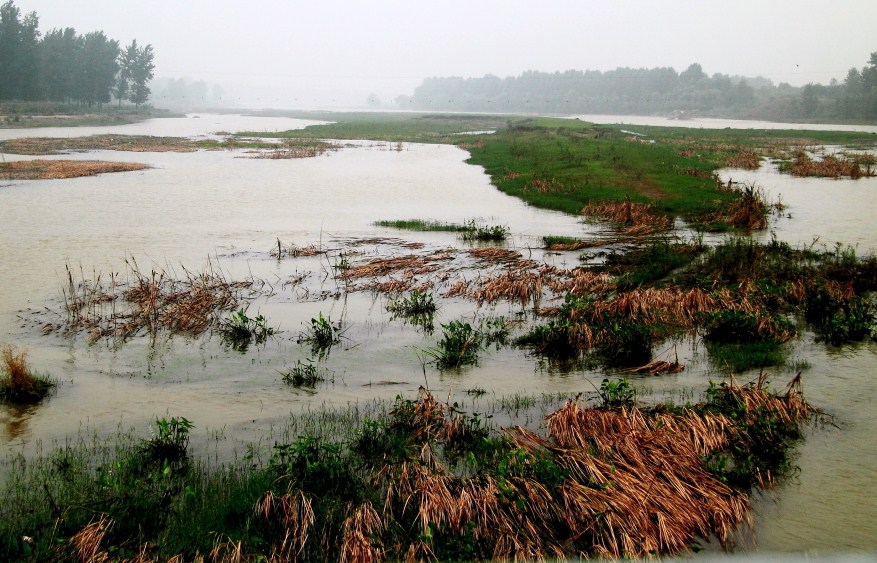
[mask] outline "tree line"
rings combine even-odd
[[[515,77],[500,78],[492,75],[476,78],[440,77],[427,79],[409,96],[400,96],[395,101],[397,106],[410,109],[444,111],[528,112],[574,114],[660,114],[682,117],[688,115],[776,120],[832,119],[837,120],[877,120],[877,53],[872,53],[867,66],[861,69],[851,68],[843,84],[834,80],[827,86],[812,84],[797,88],[783,82],[778,85],[763,77],[749,78],[719,74],[707,75],[698,63],[691,64],[684,72],[677,72],[671,67],[644,69],[620,68],[611,71],[573,70],[552,73],[529,71]]]
[[[70,102],[91,106],[108,103],[114,98],[120,102],[128,100],[138,106],[147,102],[150,93],[149,82],[154,76],[154,53],[151,45],[140,46],[135,39],[123,50],[117,40],[108,38],[102,30],[80,35],[73,28],[53,29],[42,36],[38,28],[39,20],[35,11],[23,16],[12,0],[7,0],[0,8],[0,99],[15,100]]]

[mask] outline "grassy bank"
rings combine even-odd
[[[174,117],[178,116],[167,111],[146,106],[138,108],[131,106],[119,106],[112,104],[89,107],[56,102],[20,101],[8,101],[0,101],[0,128],[66,127],[122,125],[139,122],[147,119],[159,117]]]
[[[188,442],[194,423],[182,417],[158,419],[149,438],[120,435],[108,442],[92,438],[70,443],[34,460],[8,459],[0,515],[0,555],[6,560],[129,560],[288,561],[371,561],[408,559],[483,560],[580,556],[637,557],[681,553],[714,536],[724,545],[746,518],[751,488],[768,484],[788,467],[787,451],[816,413],[804,402],[796,381],[783,393],[770,392],[762,379],[749,385],[724,384],[711,386],[703,403],[684,405],[639,406],[627,380],[607,381],[590,398],[569,400],[546,417],[546,430],[516,426],[501,428],[492,422],[494,414],[510,416],[521,401],[494,401],[491,411],[473,412],[438,401],[428,391],[377,409],[315,412],[295,422],[294,440],[276,444],[265,457],[249,456],[235,463],[214,465],[192,458]],[[558,400],[546,398],[544,408]]]
[[[762,157],[791,159],[804,148],[826,143],[858,147],[875,145],[875,136],[861,133],[784,130],[719,130],[601,125],[567,119],[485,115],[380,113],[291,113],[293,117],[326,120],[331,123],[278,133],[240,132],[239,136],[268,136],[284,138],[365,139],[393,142],[453,143],[471,152],[469,162],[483,166],[499,189],[537,207],[577,214],[590,205],[628,202],[644,206],[669,219],[679,217],[714,230],[737,226],[726,211],[746,195],[720,183],[715,173],[721,167],[757,168]]]

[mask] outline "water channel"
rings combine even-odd
[[[508,226],[513,236],[509,246],[530,257],[572,267],[578,254],[546,256],[538,248],[544,235],[589,236],[599,228],[576,217],[534,209],[495,190],[483,170],[466,164],[467,152],[453,146],[363,143],[313,158],[288,160],[254,159],[244,151],[201,151],[193,153],[135,153],[102,151],[53,157],[141,162],[150,167],[143,171],[64,180],[0,181],[0,341],[28,349],[30,365],[58,379],[58,391],[46,402],[23,410],[0,404],[0,453],[33,452],[81,432],[109,433],[130,427],[143,434],[156,416],[184,416],[195,422],[201,436],[219,432],[235,445],[257,440],[303,409],[414,394],[427,377],[430,387],[449,397],[478,386],[495,395],[589,392],[606,375],[596,372],[557,372],[517,349],[489,351],[476,368],[448,375],[423,365],[421,352],[438,339],[388,318],[384,298],[361,292],[321,301],[288,289],[292,280],[307,276],[310,292],[338,290],[329,257],[276,260],[269,253],[279,240],[289,244],[342,248],[358,240],[356,253],[365,256],[396,252],[414,243],[438,250],[462,245],[456,234],[403,232],[375,226],[376,220],[421,218],[460,223],[472,219]],[[877,545],[877,344],[872,342],[833,350],[804,336],[791,354],[810,364],[803,377],[807,400],[835,415],[836,427],[816,429],[797,450],[798,475],[756,499],[753,537],[747,549],[759,553],[875,554]],[[86,277],[126,271],[125,260],[135,260],[142,271],[219,268],[230,278],[254,277],[278,289],[250,304],[279,330],[275,338],[242,354],[209,337],[138,338],[121,346],[40,332],[40,322],[62,316],[61,289],[69,269]],[[861,254],[877,252],[877,180],[799,179],[781,175],[769,163],[757,171],[725,170],[723,178],[757,183],[774,199],[780,196],[787,209],[761,237],[775,236],[796,246],[850,244]],[[202,137],[220,131],[274,131],[306,126],[307,122],[282,118],[195,115],[117,127],[0,130],[0,136],[83,136],[101,132]],[[279,371],[308,356],[296,339],[307,320],[321,313],[346,322],[345,345],[325,359],[334,381],[312,393],[293,389],[281,382]],[[651,393],[702,392],[709,380],[722,378],[695,343],[679,352],[685,372],[637,382]],[[501,304],[473,311],[472,304],[451,300],[441,308],[439,321],[493,315],[514,316],[521,307]],[[777,373],[778,386],[795,374]],[[634,117],[607,121],[637,125]],[[4,160],[33,158],[6,154]]]

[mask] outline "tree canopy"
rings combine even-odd
[[[150,92],[148,84],[153,77],[154,65],[154,53],[151,45],[138,46],[136,39],[123,51],[118,41],[107,37],[102,30],[80,35],[71,27],[50,30],[42,36],[38,28],[39,19],[35,11],[23,16],[12,0],[7,0],[0,8],[0,99],[41,100],[78,103],[89,106],[107,103],[114,97],[120,101],[129,100],[139,106],[147,102]]]

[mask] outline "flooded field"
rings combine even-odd
[[[571,268],[581,252],[547,254],[540,249],[544,235],[592,238],[600,228],[568,215],[534,209],[495,190],[482,169],[464,164],[468,153],[453,146],[362,143],[310,159],[256,160],[241,151],[178,153],[88,152],[62,158],[139,162],[150,167],[142,171],[63,180],[0,181],[0,340],[28,349],[31,366],[58,379],[57,393],[41,404],[23,409],[0,405],[0,452],[37,451],[79,433],[109,433],[130,427],[143,434],[156,416],[184,416],[196,423],[193,442],[221,442],[219,456],[232,456],[237,445],[269,439],[296,411],[413,394],[426,383],[442,398],[466,398],[466,389],[483,388],[490,397],[526,394],[591,392],[605,376],[604,372],[559,370],[515,348],[489,349],[474,367],[445,373],[426,363],[423,351],[434,346],[438,336],[395,319],[386,310],[387,296],[371,291],[355,291],[340,266],[393,255],[447,255],[434,290],[441,295],[461,279],[471,280],[483,272],[458,234],[409,232],[375,226],[374,221],[415,218],[460,223],[470,220],[507,226],[512,235],[504,247],[536,262]],[[764,552],[875,552],[877,515],[877,408],[877,346],[873,342],[833,350],[804,336],[791,354],[804,366],[804,388],[808,401],[834,415],[836,426],[816,430],[798,449],[799,474],[758,498],[754,531],[744,547]],[[141,273],[220,270],[227,279],[258,279],[260,294],[247,304],[249,315],[262,314],[276,333],[242,353],[223,343],[216,333],[196,337],[138,336],[124,343],[102,338],[89,342],[87,335],[42,334],[44,325],[65,321],[62,291],[69,271],[78,279],[133,279],[127,262],[135,262]],[[844,180],[796,179],[765,165],[758,171],[725,170],[722,178],[759,184],[774,199],[780,197],[787,208],[760,237],[775,236],[796,246],[850,244],[861,254],[877,253],[877,179]],[[0,131],[0,136],[70,136],[109,132],[193,136],[238,130],[273,131],[306,126],[306,121],[205,115],[196,118],[159,120],[113,128]],[[313,355],[299,337],[319,314],[343,324],[342,340],[321,364],[330,376],[312,392],[284,384],[281,372]],[[723,377],[696,342],[683,342],[676,345],[685,372],[636,380],[644,395],[662,398],[702,392],[709,380]],[[443,300],[434,324],[460,318],[476,322],[498,317],[515,320],[525,308],[518,304],[478,305],[454,296]],[[316,256],[272,257],[278,243],[325,250]],[[774,377],[779,386],[795,375],[791,369]],[[30,158],[4,154],[6,160]]]

